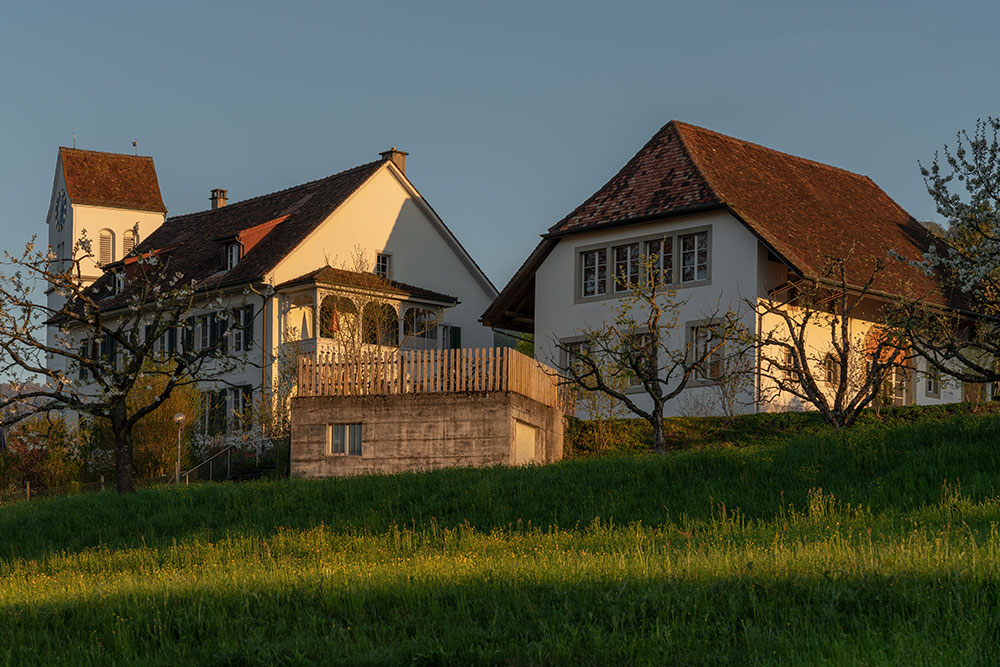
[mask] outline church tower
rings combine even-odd
[[[99,279],[105,265],[120,260],[164,222],[166,211],[161,195],[152,157],[100,152],[60,147],[47,219],[49,247],[59,259],[67,263],[71,260],[78,241],[85,237],[90,240],[92,257],[81,264],[81,279],[86,286]],[[56,310],[62,307],[65,299],[50,289],[46,292],[48,306]],[[48,335],[50,344],[54,343],[54,332],[51,328]]]

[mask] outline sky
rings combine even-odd
[[[5,7],[0,25],[0,249],[16,251],[35,234],[43,235],[58,146],[88,149],[129,153],[136,138],[140,154],[153,156],[169,216],[208,208],[211,188],[227,188],[232,202],[313,180],[372,160],[392,145],[409,152],[407,175],[500,289],[547,229],[603,185],[659,128],[673,118],[869,176],[917,219],[939,220],[917,167],[979,118],[1000,113],[995,27],[1000,23],[1000,4],[980,2],[545,2],[220,2],[118,3],[95,0],[85,3],[34,2]]]

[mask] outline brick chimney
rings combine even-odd
[[[407,152],[399,151],[395,146],[390,149],[379,154],[383,161],[392,161],[401,172],[405,175],[406,167],[406,160]]]
[[[211,196],[210,198],[212,211],[213,210],[223,207],[227,204],[227,189],[211,189]]]

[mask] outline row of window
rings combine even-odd
[[[578,252],[578,263],[579,267],[577,297],[587,299],[628,292],[642,281],[655,281],[663,285],[686,285],[707,282],[710,278],[710,234],[708,229],[685,233],[616,242],[602,247],[588,248]],[[641,275],[643,266],[647,267],[647,275]],[[611,261],[611,271],[607,270]]]
[[[219,355],[234,351],[250,351],[254,346],[254,310],[252,304],[230,310],[227,314],[215,313],[188,317],[184,325],[165,329],[152,344],[153,356],[164,358],[184,350],[198,351],[218,346]],[[112,336],[105,334],[98,343],[82,340],[78,351],[82,357],[91,357],[95,355],[111,360],[117,366],[121,361],[119,346]],[[85,382],[90,379],[87,369],[81,365],[78,375],[79,380]],[[147,341],[155,332],[150,331],[151,325],[145,325],[144,336]]]
[[[104,229],[99,232],[98,245],[98,264],[102,266],[112,263],[117,259],[115,251],[115,235],[113,231],[108,229]],[[127,230],[122,235],[122,251],[121,258],[126,256],[139,244],[139,234],[134,230]]]

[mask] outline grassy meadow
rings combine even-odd
[[[671,453],[593,456],[537,468],[467,469],[341,480],[267,482],[149,489],[124,498],[102,493],[0,506],[0,664],[389,664],[601,665],[610,664],[1000,664],[1000,415],[863,424],[842,434],[820,429]]]

